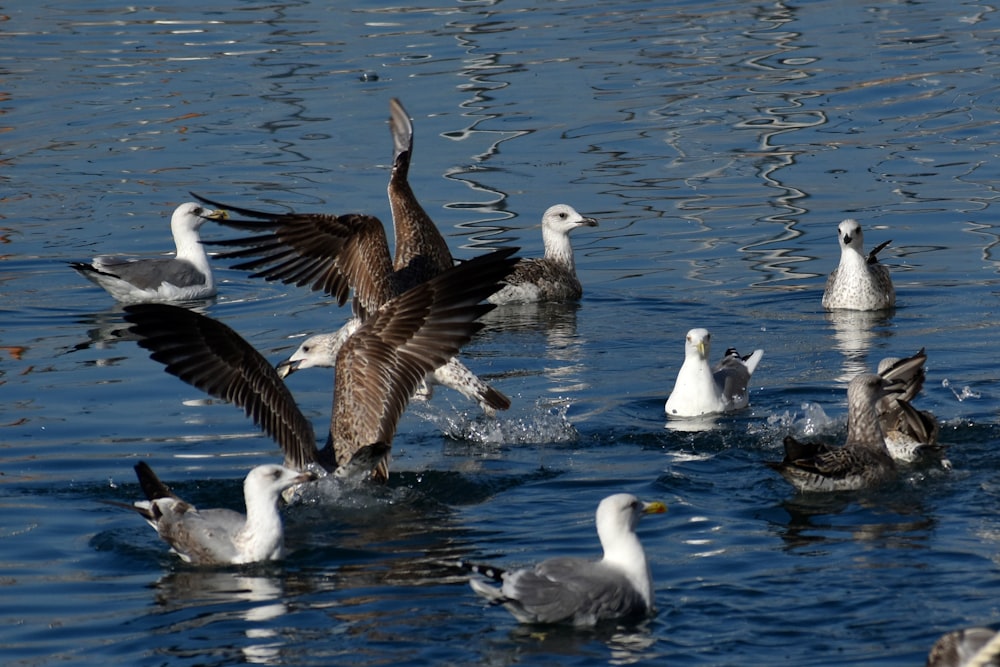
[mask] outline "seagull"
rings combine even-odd
[[[541,224],[544,248],[544,258],[522,258],[506,281],[506,285],[488,300],[499,305],[514,303],[554,302],[577,300],[582,297],[582,286],[576,274],[573,252],[569,238],[570,231],[582,226],[597,227],[597,219],[583,216],[567,204],[557,204],[547,209],[543,215]]]
[[[255,349],[228,326],[196,312],[167,304],[140,304],[127,306],[125,318],[142,347],[152,351],[151,358],[166,365],[166,371],[211,395],[235,403],[278,443],[285,455],[285,466],[300,471],[317,467],[327,473],[356,476],[359,464],[379,482],[387,479],[389,452],[397,424],[410,398],[424,376],[456,354],[483,325],[475,320],[494,307],[480,302],[493,292],[516,260],[510,257],[517,248],[507,248],[473,258],[390,300],[374,311],[342,346],[337,356],[332,414],[327,445],[317,448],[314,431],[274,368]]]
[[[182,204],[174,210],[171,219],[171,228],[176,247],[176,255],[172,258],[151,258],[139,259],[114,256],[98,256],[90,263],[74,262],[69,265],[90,281],[105,289],[117,300],[124,303],[159,301],[167,302],[186,301],[210,297],[216,294],[215,281],[198,232],[207,219],[222,220],[229,214],[224,210],[209,210],[199,204],[190,202]]]
[[[895,292],[888,268],[878,262],[877,254],[892,242],[885,241],[873,249],[866,257],[863,253],[863,234],[861,226],[855,219],[845,219],[838,225],[838,239],[841,250],[841,257],[838,267],[832,272],[827,280],[822,300],[823,307],[827,310],[836,310],[841,309],[867,311],[888,310],[895,306]]]
[[[577,626],[592,626],[605,620],[641,617],[655,613],[652,579],[643,548],[634,532],[641,515],[666,512],[666,506],[660,502],[642,502],[630,494],[622,493],[603,498],[596,512],[597,530],[604,553],[603,559],[595,561],[573,557],[560,557],[544,560],[533,567],[510,571],[484,565],[461,563],[461,567],[489,578],[500,584],[499,589],[472,577],[469,582],[474,591],[492,604],[504,605],[521,623],[565,623]]]
[[[930,652],[926,663],[926,667],[1000,667],[1000,634],[989,628],[981,627],[973,627],[947,633],[937,640]]]
[[[709,363],[711,333],[703,327],[689,330],[686,336],[685,359],[676,379],[674,387],[665,405],[665,412],[670,417],[694,417],[743,409],[749,405],[748,386],[752,375],[763,355],[763,350],[759,349],[742,358],[734,348],[729,348],[721,360],[713,369]]]
[[[301,343],[291,356],[277,365],[278,373],[283,379],[294,372],[309,368],[335,368],[337,354],[341,346],[361,325],[361,319],[352,318],[337,332],[313,335]],[[443,365],[436,368],[429,377],[436,383],[453,388],[469,399],[478,402],[488,417],[495,417],[497,408],[506,410],[510,404],[510,399],[484,382],[456,358],[452,357]],[[432,390],[425,384],[417,389],[417,395],[425,399],[429,399]]]
[[[784,440],[785,457],[783,461],[766,463],[800,491],[841,491],[858,490],[877,486],[895,478],[897,470],[895,463],[887,450],[876,406],[879,400],[888,393],[898,391],[901,384],[899,380],[889,381],[876,374],[861,374],[852,379],[848,386],[847,442],[841,447],[830,447],[821,443],[802,443],[788,435]]]
[[[252,469],[243,482],[247,515],[228,509],[199,509],[175,495],[155,474],[148,464],[141,462],[135,465],[136,474],[147,499],[130,505],[111,503],[134,510],[143,517],[185,562],[197,565],[216,565],[241,564],[280,559],[284,556],[282,522],[277,505],[281,493],[286,489],[313,479],[313,473],[295,471],[279,465],[261,465]]]
[[[877,406],[881,427],[885,437],[887,448],[892,458],[899,462],[910,463],[926,458],[937,459],[943,467],[950,468],[950,463],[944,456],[944,448],[937,443],[940,428],[934,415],[928,411],[920,411],[912,406],[911,402],[921,390],[925,379],[924,364],[926,360],[926,351],[922,348],[917,354],[903,359],[891,357],[881,360],[878,367],[878,374],[888,381],[902,381],[903,387],[899,390],[888,394],[879,400]]]

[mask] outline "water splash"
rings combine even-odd
[[[566,417],[570,404],[566,402],[553,403],[550,399],[540,399],[523,415],[518,416],[507,413],[492,419],[478,415],[474,417],[459,411],[444,412],[425,410],[415,413],[438,427],[447,436],[456,440],[486,445],[563,443],[576,441],[580,434]]]
[[[968,398],[972,398],[977,399],[981,398],[981,393],[973,391],[968,385],[961,388],[961,391],[956,391],[951,385],[949,380],[946,378],[942,380],[942,386],[951,390],[957,399],[957,400],[961,402]]]

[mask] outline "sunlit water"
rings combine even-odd
[[[936,636],[960,626],[1000,624],[1000,439],[996,382],[997,226],[998,14],[988,3],[526,2],[418,4],[306,2],[108,6],[98,2],[20,3],[0,11],[0,179],[2,183],[0,366],[0,650],[7,665],[314,664],[921,664]],[[464,356],[515,402],[495,423],[445,388],[410,409],[399,426],[390,485],[287,508],[287,543],[295,550],[283,563],[204,571],[182,566],[138,517],[100,501],[139,498],[131,466],[145,458],[177,492],[202,505],[241,507],[240,482],[249,467],[280,456],[243,415],[170,377],[124,334],[119,307],[65,265],[103,252],[158,253],[171,248],[166,216],[191,190],[226,201],[279,209],[371,212],[389,220],[384,191],[392,149],[386,122],[389,97],[400,97],[416,124],[413,186],[460,258],[503,243],[540,253],[539,217],[548,205],[564,201],[601,221],[573,239],[586,294],[580,305],[496,310]],[[671,510],[640,525],[656,583],[657,616],[637,626],[583,631],[521,629],[503,609],[486,608],[445,561],[468,557],[513,566],[560,554],[598,555],[592,514],[601,497],[621,490],[666,501]],[[916,469],[878,493],[800,497],[763,462],[779,458],[785,433],[842,439],[846,380],[885,357],[909,354],[928,350],[928,383],[917,404],[938,414],[954,470]],[[717,348],[766,349],[753,385],[752,408],[697,432],[664,427],[663,404],[683,356],[683,334],[695,325],[712,329]],[[220,295],[207,309],[277,362],[308,333],[335,328],[346,315],[313,293],[258,281],[219,263]],[[827,315],[819,307],[823,281],[837,261],[836,224],[849,215],[863,222],[869,247],[886,239],[900,304],[889,316]],[[329,415],[329,372],[293,375],[289,384],[320,431]],[[210,227],[206,239],[233,235]]]

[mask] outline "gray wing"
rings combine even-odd
[[[505,582],[503,589],[505,596],[515,601],[540,622],[553,623],[569,621],[575,617],[599,619],[618,618],[646,612],[645,602],[622,574],[597,562],[565,557],[546,560],[531,569],[521,570],[511,574]]]
[[[331,434],[337,463],[344,466],[359,449],[377,442],[391,443],[398,421],[410,398],[425,376],[448,361],[483,326],[476,319],[494,307],[480,302],[495,291],[515,260],[510,257],[516,249],[511,248],[479,256],[463,263],[391,300],[367,319],[359,330],[343,345],[337,356]]]
[[[189,309],[165,304],[140,304],[125,307],[125,320],[132,323],[131,331],[139,337],[139,345],[152,351],[151,358],[165,365],[165,370],[206,393],[233,403],[242,408],[253,421],[277,442],[284,452],[287,466],[301,470],[314,461],[319,463],[313,428],[302,414],[293,397],[270,363],[234,331],[226,325]]]
[[[96,260],[92,268],[97,271],[115,276],[141,289],[156,289],[164,282],[180,287],[204,285],[207,277],[199,271],[189,261],[170,258],[127,259],[116,257],[102,257]]]
[[[241,513],[226,509],[211,509],[199,511],[188,505],[189,510],[181,512],[166,511],[157,522],[157,532],[175,551],[191,563],[198,564],[218,564],[231,563],[239,554],[234,542],[235,538],[246,522],[245,516]]]
[[[751,374],[744,361],[733,349],[727,353],[717,365],[713,371],[713,376],[717,386],[721,388],[723,398],[729,405],[740,402],[747,397],[748,387],[751,378]]]

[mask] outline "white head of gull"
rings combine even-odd
[[[216,565],[241,564],[278,559],[284,556],[283,527],[277,504],[284,489],[313,479],[313,473],[303,473],[277,465],[264,465],[253,468],[246,477],[243,485],[247,514],[243,514],[229,509],[200,509],[176,496],[155,474],[145,462],[135,465],[136,473],[147,500],[137,501],[131,507],[144,518],[184,561],[197,565]]]
[[[713,367],[709,365],[711,334],[707,329],[697,328],[687,332],[685,346],[685,359],[678,373],[674,387],[665,404],[665,411],[668,417],[697,417],[743,409],[749,405],[749,384],[751,377],[763,355],[763,350],[759,349],[742,358],[734,348],[729,348],[721,360]]]
[[[898,391],[902,384],[900,380],[890,381],[876,374],[861,374],[852,379],[848,386],[847,441],[842,447],[831,447],[821,443],[803,443],[790,436],[784,438],[785,459],[780,462],[768,462],[768,466],[774,469],[800,491],[850,491],[874,488],[896,478],[897,468],[886,447],[877,409],[877,402],[891,392]]]
[[[569,235],[572,230],[584,226],[595,227],[599,223],[593,218],[583,216],[569,205],[557,204],[546,210],[541,221],[544,250],[544,258],[525,258],[520,261],[506,281],[506,285],[489,299],[491,303],[498,304],[573,301],[582,297],[582,286],[576,274],[574,257]]]
[[[200,239],[199,230],[208,219],[221,220],[229,214],[223,210],[210,210],[197,203],[185,203],[175,209],[171,218],[171,228],[177,252],[173,258],[127,258],[115,256],[98,256],[90,264],[76,262],[69,264],[87,279],[105,289],[117,300],[124,303],[185,301],[210,297],[216,295],[216,286],[206,253]]]
[[[165,370],[211,395],[235,403],[283,448],[286,466],[301,471],[313,466],[339,474],[349,468],[356,471],[362,460],[365,472],[382,481],[387,477],[389,452],[399,419],[422,378],[456,354],[483,325],[475,320],[493,307],[481,302],[495,290],[514,262],[512,247],[475,257],[390,300],[374,311],[342,346],[337,354],[332,414],[327,445],[319,450],[310,422],[303,415],[275,369],[251,346],[227,325],[188,309],[164,304],[127,305],[125,318],[142,346],[152,351],[151,358],[165,364]]]
[[[823,307],[828,310],[844,309],[866,311],[888,310],[895,306],[895,291],[888,268],[878,262],[877,254],[892,241],[886,241],[876,247],[866,256],[861,225],[854,219],[845,219],[838,225],[838,239],[841,250],[840,265],[828,276],[822,300]]]
[[[641,502],[634,495],[622,493],[602,499],[596,513],[597,532],[604,552],[603,559],[595,561],[572,557],[550,558],[530,568],[506,571],[491,566],[462,563],[462,567],[489,578],[500,584],[499,589],[475,578],[469,582],[474,591],[492,603],[503,605],[522,623],[564,623],[580,626],[593,626],[603,621],[642,617],[656,612],[652,579],[644,551],[635,531],[640,518],[645,514],[666,512],[666,506],[660,502]]]

